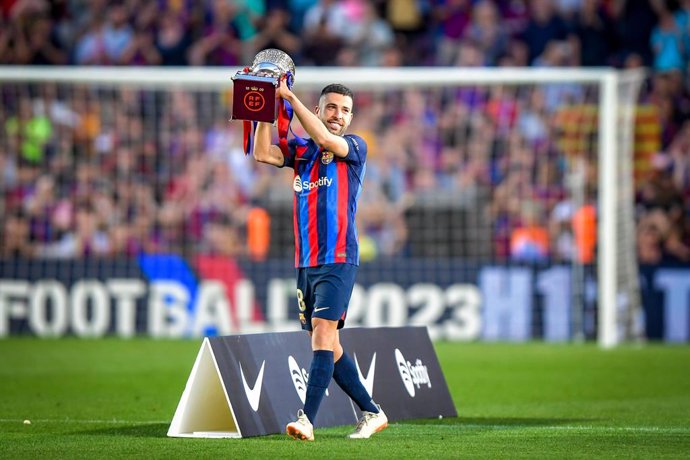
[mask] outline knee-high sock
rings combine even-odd
[[[333,351],[327,350],[314,350],[308,381],[304,411],[312,424],[314,424],[319,407],[324,395],[333,375],[334,369],[334,356]]]
[[[358,406],[360,410],[377,413],[380,411],[362,383],[359,378],[359,374],[354,363],[347,353],[343,353],[340,359],[335,363],[334,367],[333,378],[340,387]]]

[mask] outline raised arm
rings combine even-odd
[[[316,114],[309,110],[296,96],[287,86],[285,80],[281,80],[278,90],[278,95],[288,101],[292,106],[295,114],[306,131],[314,142],[325,150],[332,152],[336,156],[343,157],[347,156],[349,148],[347,142],[341,135],[333,134]],[[340,117],[349,116],[343,112],[343,108],[338,106],[330,109],[334,111],[332,115],[334,119]]]
[[[272,138],[271,133],[272,125],[264,122],[258,122],[255,135],[253,150],[253,155],[256,160],[260,162],[270,164],[281,168],[284,164],[284,157],[279,147],[271,143]]]

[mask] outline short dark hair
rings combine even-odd
[[[349,88],[341,84],[335,83],[331,83],[322,89],[319,99],[326,94],[331,93],[335,93],[350,97],[354,101],[354,95],[353,91]]]

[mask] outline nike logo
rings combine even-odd
[[[331,307],[321,307],[317,308],[314,308],[314,313],[325,310],[329,309]]]
[[[262,363],[261,368],[258,375],[253,387],[251,389],[249,386],[244,375],[241,363],[240,364],[240,370],[242,381],[247,398],[252,409],[257,412],[259,407],[263,378],[265,363],[265,359]]]
[[[373,390],[375,370],[376,360],[376,353],[374,353],[366,378],[363,375],[361,371],[358,363],[356,354],[354,354],[355,363],[358,373],[360,380],[371,397],[373,397]]]

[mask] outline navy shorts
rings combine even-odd
[[[301,326],[303,330],[312,331],[311,323],[312,317],[335,321],[338,321],[338,329],[343,328],[358,266],[345,263],[333,263],[315,267],[297,268],[297,296]]]

